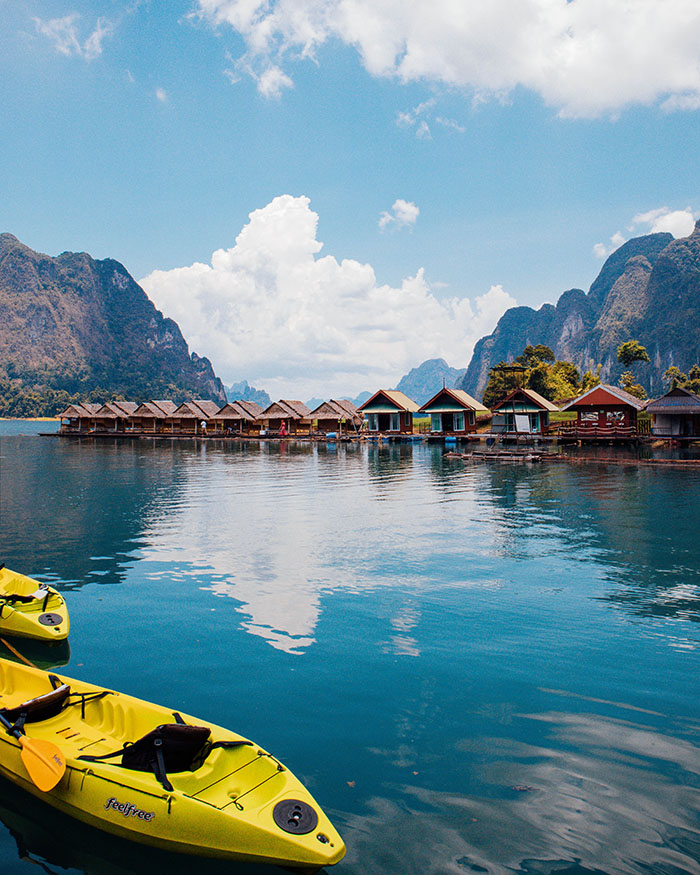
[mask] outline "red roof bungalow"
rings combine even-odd
[[[70,405],[59,415],[60,423],[60,431],[64,433],[88,431],[90,429],[93,418],[102,405],[97,403],[84,402],[79,404],[75,403]]]
[[[262,407],[253,401],[234,401],[228,403],[223,407],[212,417],[217,433],[241,435],[250,434],[253,430],[257,433],[260,427],[260,418],[263,411]]]
[[[369,432],[395,434],[413,434],[413,414],[419,411],[419,405],[403,393],[397,390],[379,390],[358,408],[367,418]]]
[[[345,433],[356,433],[362,425],[363,417],[354,404],[348,400],[336,400],[332,399],[319,405],[310,414],[314,430],[324,433],[328,432]]]
[[[286,434],[309,434],[311,427],[311,412],[307,406],[300,401],[292,400],[279,400],[270,405],[261,413],[259,419],[265,424],[265,428],[271,432],[278,433],[282,436]]]
[[[562,410],[574,410],[577,415],[575,428],[577,437],[607,437],[637,435],[637,413],[645,408],[646,402],[635,397],[619,387],[606,384],[599,384],[563,406]]]
[[[686,389],[679,387],[674,387],[660,398],[648,403],[646,407],[647,412],[651,413],[653,418],[652,435],[659,437],[686,438],[700,438],[700,397]]]
[[[545,432],[549,422],[549,413],[560,409],[533,389],[517,388],[493,407],[492,431],[501,433],[524,434],[540,434]]]
[[[489,413],[487,408],[463,390],[443,388],[432,398],[420,407],[420,411],[431,416],[431,435],[456,435],[476,432],[476,413]]]

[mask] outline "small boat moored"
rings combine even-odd
[[[66,814],[109,833],[167,851],[213,858],[269,863],[310,871],[336,863],[345,855],[345,845],[325,813],[297,778],[276,758],[246,738],[215,725],[121,693],[0,659],[0,722],[9,728],[0,733],[0,772],[11,781]],[[31,765],[52,749],[65,763],[65,770],[48,791],[42,792]]]
[[[55,589],[47,584],[41,583],[32,578],[10,570],[2,564],[0,568],[0,634],[30,638],[45,641],[61,641],[68,637],[70,625],[66,604],[61,594]]]

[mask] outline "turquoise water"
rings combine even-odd
[[[53,583],[67,595],[71,612],[70,653],[54,654],[67,673],[227,725],[271,750],[304,781],[339,829],[349,847],[346,859],[329,871],[341,875],[461,875],[465,873],[700,872],[700,575],[700,472],[605,465],[471,465],[443,458],[440,445],[362,446],[71,441],[29,434],[47,428],[43,424],[0,425],[0,544],[6,565]],[[250,872],[240,866],[193,863],[101,837],[0,784],[0,872],[54,872]]]

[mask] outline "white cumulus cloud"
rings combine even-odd
[[[695,222],[695,218],[690,207],[680,210],[671,210],[667,207],[662,207],[647,212],[638,214],[634,217],[630,230],[642,227],[651,233],[662,232],[670,232],[676,238],[689,236],[693,230]]]
[[[393,78],[402,83],[422,81],[467,88],[475,100],[501,99],[521,86],[537,94],[563,116],[591,117],[606,113],[614,115],[632,104],[657,104],[667,111],[694,110],[700,106],[700,17],[695,0],[493,0],[489,3],[471,3],[461,0],[289,0],[197,0],[197,13],[216,28],[232,28],[244,41],[246,49],[241,61],[252,72],[261,87],[260,72],[303,57],[317,61],[321,45],[336,39],[356,50],[369,74]]]
[[[420,211],[415,203],[406,201],[402,199],[397,199],[393,204],[391,213],[386,211],[382,212],[378,223],[381,230],[391,227],[398,228],[406,227],[415,225]]]
[[[68,56],[77,56],[90,61],[102,54],[102,41],[113,33],[114,25],[99,17],[93,30],[84,39],[79,32],[79,24],[80,16],[74,13],[63,17],[46,20],[38,18],[33,18],[38,32],[53,42],[55,49],[61,54]]]
[[[198,263],[168,271],[155,271],[140,282],[158,308],[177,321],[192,348],[210,357],[218,374],[227,382],[245,378],[277,397],[351,397],[363,390],[394,386],[404,373],[427,358],[443,357],[455,366],[466,366],[476,340],[492,331],[502,313],[517,302],[499,286],[494,286],[473,301],[466,298],[440,300],[433,295],[422,269],[396,287],[378,284],[372,266],[348,259],[339,262],[331,255],[319,256],[323,244],[316,239],[318,215],[310,209],[308,198],[283,195],[252,213],[231,248],[214,251],[210,264]]]
[[[690,206],[682,210],[672,210],[665,206],[645,212],[636,214],[627,229],[631,236],[638,236],[650,233],[667,232],[678,238],[689,236],[693,231],[696,219]],[[619,231],[611,236],[609,245],[602,243],[596,243],[593,248],[594,256],[604,259],[629,239]]]

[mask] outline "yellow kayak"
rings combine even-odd
[[[66,762],[66,772],[54,788],[44,794],[35,786],[22,760],[20,745],[14,735],[0,731],[0,774],[72,817],[118,836],[177,853],[252,862],[264,862],[310,870],[337,863],[346,853],[342,839],[308,791],[278,760],[250,740],[215,725],[121,693],[0,659],[0,714],[37,744],[49,743],[58,747]]]
[[[70,626],[68,614],[64,599],[59,592],[52,587],[0,565],[0,634],[4,634],[48,641],[60,641],[67,638]]]

